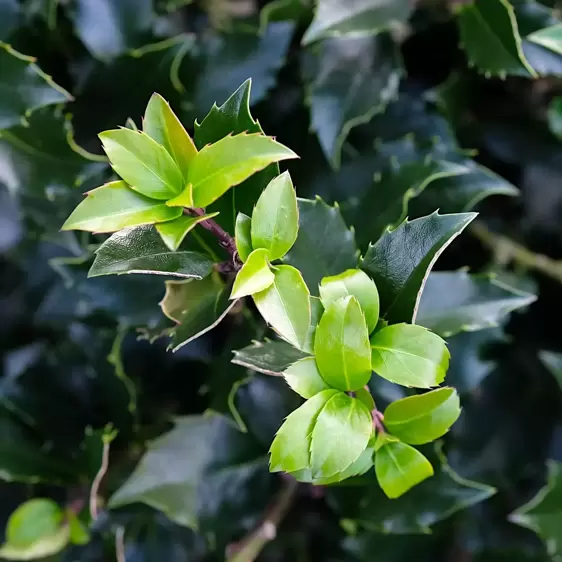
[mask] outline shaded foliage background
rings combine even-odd
[[[85,191],[111,177],[96,136],[99,131],[139,120],[153,91],[165,96],[186,125],[203,118],[215,100],[222,104],[245,79],[252,77],[252,112],[266,131],[297,152],[302,159],[289,165],[299,195],[338,203],[362,253],[390,225],[435,211],[460,212],[477,206],[481,217],[440,259],[436,269],[453,270],[466,265],[474,272],[494,271],[514,285],[536,293],[539,300],[501,325],[478,332],[467,331],[449,338],[452,360],[448,381],[462,393],[463,415],[444,444],[449,463],[432,481],[395,502],[383,501],[378,490],[350,486],[326,490],[301,486],[277,535],[261,553],[262,560],[346,560],[542,561],[562,556],[562,497],[553,500],[541,524],[551,539],[548,546],[509,515],[535,495],[547,479],[547,459],[562,463],[561,362],[562,342],[557,322],[561,311],[562,251],[562,150],[556,129],[562,58],[525,39],[529,33],[557,21],[545,2],[514,1],[525,55],[542,77],[487,77],[487,69],[468,64],[455,13],[458,2],[434,0],[396,2],[397,10],[376,35],[325,37],[311,25],[313,7],[303,0],[250,1],[114,0],[0,0],[0,113],[0,529],[18,504],[32,497],[50,497],[87,517],[90,485],[101,463],[101,434],[108,423],[118,430],[100,496],[107,499],[131,472],[148,442],[170,428],[174,416],[201,413],[211,408],[230,417],[232,403],[249,432],[241,434],[225,420],[192,435],[194,440],[169,465],[179,471],[210,444],[222,453],[206,469],[196,500],[186,500],[180,509],[198,519],[198,532],[175,523],[156,510],[142,505],[100,512],[86,546],[69,547],[53,560],[115,560],[115,534],[122,528],[127,562],[219,560],[260,521],[283,483],[267,471],[266,453],[274,432],[299,401],[278,378],[254,374],[231,362],[232,352],[264,336],[264,329],[245,314],[232,314],[215,330],[173,354],[166,352],[166,341],[138,339],[138,329],[156,333],[162,325],[163,280],[144,276],[85,278],[98,239],[58,229]],[[458,286],[446,280],[424,298],[460,307]],[[396,399],[398,390],[381,381],[375,391],[381,401]],[[448,175],[454,165],[466,167],[462,175]],[[461,477],[482,483],[476,488],[464,486]],[[35,62],[13,55],[11,49],[36,58]],[[344,0],[333,7],[345,12]],[[486,46],[482,30],[475,35]]]

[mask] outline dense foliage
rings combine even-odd
[[[561,425],[562,345],[556,325],[562,278],[559,179],[562,127],[562,23],[554,3],[525,0],[280,0],[259,3],[249,0],[0,0],[0,526],[4,531],[0,559],[70,561],[312,560],[349,561],[456,560],[541,562],[562,559],[562,456]]]

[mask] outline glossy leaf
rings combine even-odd
[[[445,387],[424,394],[411,396],[391,403],[384,412],[384,424],[388,431],[403,442],[414,445],[419,445],[433,441],[443,436],[458,418],[461,412],[458,394],[453,388]]]
[[[193,194],[193,204],[197,207],[206,207],[218,199],[230,188],[244,181],[254,173],[261,170],[272,163],[291,158],[296,158],[296,154],[271,138],[260,134],[250,134],[242,133],[237,135],[225,137],[213,144],[204,146],[192,161],[188,173],[188,181],[192,184]],[[180,195],[167,203],[171,206],[183,206],[186,202],[184,195]]]
[[[412,10],[411,4],[406,0],[355,0],[349,3],[342,0],[318,0],[314,21],[307,30],[303,38],[303,45],[329,36],[358,35],[374,35],[387,28],[396,22],[406,22]]]
[[[430,388],[438,385],[444,380],[449,363],[450,355],[444,341],[437,335],[420,326],[405,324],[394,324],[377,331],[371,338],[372,362],[372,369],[380,376],[392,382],[405,386],[420,388]]]
[[[243,213],[238,213],[235,225],[235,240],[238,254],[242,262],[246,261],[253,250],[251,239],[251,218]]]
[[[289,415],[275,436],[270,449],[270,471],[275,472],[283,471],[292,472],[309,468],[311,461],[312,434],[318,415],[330,399],[338,394],[337,390],[330,389],[318,393]]]
[[[187,170],[190,163],[197,154],[197,150],[191,138],[178,118],[171,108],[167,101],[161,96],[157,94],[153,94],[147,106],[143,122],[143,131],[158,143],[164,147],[173,158],[182,173],[184,180],[187,180]]]
[[[273,285],[267,289],[252,296],[260,313],[266,322],[284,339],[299,349],[303,349],[306,343],[311,317],[311,308],[308,289],[299,271],[291,266],[284,265],[274,268],[275,279]]]
[[[562,390],[562,355],[558,353],[554,353],[549,351],[542,351],[538,354],[541,360],[552,374],[554,376],[560,387]]]
[[[229,301],[228,297],[230,292],[217,273],[200,280],[190,279],[183,281],[166,281],[166,294],[160,304],[163,313],[178,324],[171,332],[172,341],[171,346],[172,350],[176,351],[190,342],[216,327],[225,317],[236,303],[236,300]]]
[[[213,264],[212,260],[203,254],[192,251],[171,251],[164,243],[154,228],[149,226],[124,229],[115,233],[102,244],[95,252],[95,259],[89,272],[90,277],[115,274],[138,273],[175,276],[179,277],[200,279],[209,275],[212,269]]]
[[[411,221],[406,221],[394,230],[388,231],[375,243],[370,245],[360,264],[362,268],[371,276],[377,285],[381,302],[381,315],[391,323],[415,321],[417,309],[425,281],[435,262],[448,245],[454,240],[475,217],[476,213],[468,213],[444,215],[434,214]]]
[[[284,341],[273,341],[267,340],[264,342],[254,342],[250,345],[242,349],[233,351],[234,357],[231,362],[267,375],[280,376],[284,374],[293,364],[307,356],[307,355]]]
[[[511,514],[509,519],[513,522],[528,528],[535,532],[545,543],[549,555],[555,558],[562,554],[562,544],[560,534],[560,522],[562,515],[562,508],[560,504],[562,464],[551,460],[548,464],[548,480],[544,487],[528,502]]]
[[[319,373],[314,357],[306,357],[290,365],[282,374],[290,387],[303,398],[308,399],[322,391],[330,388]]]
[[[400,497],[413,487],[430,477],[434,474],[432,465],[424,455],[412,447],[403,443],[391,441],[384,444],[375,454],[375,469],[378,481],[382,489],[388,498],[394,499]]]
[[[236,276],[230,297],[230,299],[237,299],[263,291],[269,288],[275,282],[275,276],[269,265],[268,258],[268,250],[261,248],[253,251],[248,258]]]
[[[316,331],[314,351],[318,368],[323,378],[330,386],[346,391],[353,391],[365,386],[371,377],[371,353],[369,345],[369,335],[364,315],[356,298],[351,295],[340,299],[327,306]]]
[[[267,249],[267,255],[271,261],[284,257],[293,245],[297,237],[298,231],[298,211],[296,194],[290,177],[289,172],[285,172],[270,182],[261,195],[257,202],[252,215],[251,224],[251,241],[253,249],[262,248]]]
[[[92,232],[113,232],[128,227],[158,223],[176,219],[181,215],[181,209],[167,207],[163,202],[152,199],[134,191],[123,181],[114,181],[86,193],[86,197],[78,206],[62,226],[62,230],[82,230]]]
[[[535,71],[526,59],[522,49],[522,42],[513,8],[507,0],[477,0],[460,5],[458,19],[462,44],[472,65],[485,74],[503,76],[510,74],[521,76],[536,76]]]
[[[339,391],[329,399],[321,410],[316,419],[311,437],[310,460],[310,467],[313,478],[330,478],[345,470],[360,457],[366,448],[373,432],[372,420],[370,412],[362,402]]]
[[[449,337],[463,331],[474,331],[496,326],[513,311],[528,306],[537,299],[534,295],[513,289],[490,276],[470,275],[465,271],[456,272],[435,272],[430,274],[425,285],[416,320],[417,323],[444,337]]]
[[[103,132],[99,135],[106,153],[114,170],[135,190],[144,195],[153,199],[164,200],[169,199],[179,194],[186,186],[180,169],[166,149],[146,134],[128,129],[120,129]]]
[[[10,46],[0,41],[0,86],[2,90],[2,103],[0,107],[0,129],[6,129],[21,124],[24,118],[29,116],[33,111],[43,106],[66,102],[71,99],[70,94],[58,85],[35,64],[35,58],[26,56],[16,51]]]
[[[398,55],[392,40],[386,34],[375,37],[347,37],[328,39],[321,42],[317,48],[318,53],[307,53],[304,59],[304,73],[308,88],[308,97],[311,114],[311,129],[315,131],[326,157],[335,167],[339,167],[342,147],[350,131],[354,127],[367,122],[377,113],[383,111],[388,102],[397,95],[400,77],[402,73]],[[343,5],[338,11],[345,12]]]
[[[218,213],[209,214],[198,216],[187,216],[183,215],[174,220],[156,224],[155,228],[166,245],[171,251],[176,251],[189,232],[195,228],[200,222],[207,220],[216,216]]]
[[[561,23],[539,30],[527,36],[527,40],[542,46],[559,55],[562,55],[562,25]]]
[[[299,228],[297,240],[283,260],[300,270],[313,295],[317,295],[321,279],[327,276],[336,275],[348,269],[355,268],[357,264],[357,250],[353,231],[346,226],[338,206],[331,207],[318,198],[314,200],[299,199]],[[310,252],[311,247],[315,249],[314,253]]]
[[[375,284],[363,271],[355,269],[350,269],[338,275],[323,278],[320,287],[320,298],[325,308],[340,298],[350,295],[356,298],[365,316],[369,333],[373,332],[377,325],[379,318],[379,311],[380,307],[378,291]]]

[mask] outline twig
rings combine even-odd
[[[562,261],[558,261],[544,255],[536,253],[505,236],[491,232],[485,224],[481,221],[475,221],[470,227],[470,232],[495,254],[500,263],[506,264],[512,261],[513,262],[528,269],[537,271],[561,283],[562,283]]]
[[[286,480],[283,488],[274,502],[268,509],[263,519],[256,529],[239,542],[228,546],[226,556],[227,562],[253,562],[261,552],[267,543],[273,540],[276,536],[278,527],[288,511],[294,499],[299,485],[297,481],[292,478]]]
[[[102,458],[100,467],[92,483],[91,490],[90,488],[89,505],[90,513],[92,520],[96,520],[98,517],[98,495],[100,486],[107,471],[109,466],[109,455],[111,439],[106,439],[104,435],[103,441]]]
[[[115,536],[115,544],[116,558],[117,562],[126,562],[125,543],[125,526],[120,526],[116,529]]]
[[[386,432],[385,428],[383,424],[384,417],[382,413],[377,408],[373,409],[371,413],[372,413],[373,424],[378,432],[382,434]]]

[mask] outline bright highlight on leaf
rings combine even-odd
[[[292,389],[302,397],[308,399],[322,391],[330,388],[319,373],[314,357],[306,357],[290,365],[283,373],[284,378]]]

